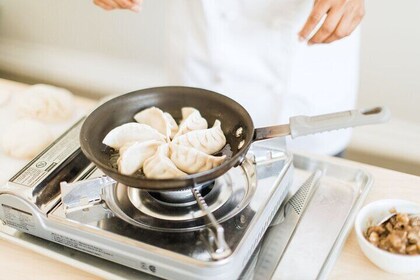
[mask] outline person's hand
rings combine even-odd
[[[364,0],[315,0],[314,6],[304,26],[298,34],[301,40],[308,40],[308,44],[330,43],[343,38],[351,34],[361,21],[365,13]],[[307,38],[324,16],[326,15],[325,21],[322,24],[318,31],[310,38]]]
[[[140,6],[143,1],[144,0],[93,0],[93,3],[98,6],[108,11],[110,10],[119,9],[127,9],[135,12],[139,12],[141,10],[141,6]]]

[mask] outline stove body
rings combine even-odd
[[[253,145],[242,165],[232,169],[212,183],[202,194],[219,225],[223,228],[222,237],[229,248],[229,252],[219,250],[220,237],[217,229],[213,230],[206,214],[191,200],[172,201],[178,197],[184,198],[189,195],[189,190],[168,193],[176,196],[167,201],[166,193],[152,193],[123,186],[110,181],[92,164],[81,153],[78,140],[82,120],[74,126],[0,188],[0,219],[9,226],[21,231],[160,277],[171,279],[235,279],[239,277],[286,195],[291,184],[293,171],[292,156],[284,150],[284,139],[270,140]],[[72,182],[77,184],[63,184],[60,191],[61,181]]]

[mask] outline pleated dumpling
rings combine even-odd
[[[225,155],[218,157],[210,155],[190,147],[187,147],[176,144],[170,143],[170,157],[173,163],[181,170],[187,173],[191,174],[206,171],[216,167],[222,164],[226,157]]]
[[[173,143],[188,147],[194,148],[207,154],[213,154],[219,151],[224,147],[226,143],[226,139],[224,134],[221,128],[221,124],[219,120],[216,120],[212,128],[208,129],[197,130],[191,131],[185,134],[178,136],[174,138]]]
[[[127,175],[131,175],[143,167],[144,161],[155,154],[158,148],[163,142],[154,140],[151,140],[143,142],[136,142],[123,146],[119,151],[120,156],[118,160],[118,169],[121,174]]]
[[[171,133],[171,129],[169,123],[169,122],[163,111],[158,108],[154,107],[150,107],[139,112],[134,116],[134,119],[139,123],[148,125],[167,137],[169,138]]]
[[[169,144],[165,144],[159,146],[155,154],[144,162],[143,171],[147,178],[160,179],[167,179],[179,177],[186,176],[187,174],[178,169],[174,163],[170,160],[169,155]]]
[[[185,107],[181,109],[183,118],[179,126],[178,132],[176,133],[175,137],[182,135],[191,131],[198,130],[206,129],[208,128],[208,124],[206,120],[202,117],[200,113],[197,109],[190,107]]]
[[[155,129],[147,125],[133,122],[124,124],[113,129],[106,135],[102,142],[106,145],[118,150],[125,145],[129,143],[136,142],[141,142],[149,140],[154,140],[164,142],[166,141],[166,137],[160,133]]]

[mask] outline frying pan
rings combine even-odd
[[[290,124],[260,128],[254,128],[252,119],[246,110],[235,101],[223,95],[203,89],[188,87],[178,87],[170,86],[145,89],[132,92],[115,98],[99,106],[85,120],[80,133],[80,141],[82,152],[106,174],[115,180],[127,186],[155,191],[182,189],[213,180],[222,175],[231,168],[240,164],[243,160],[252,142],[291,134],[292,138],[300,136],[336,129],[383,122],[389,120],[389,111],[381,107],[366,111],[359,111],[355,110],[312,117],[300,116],[290,118]],[[201,114],[211,126],[217,118],[221,122],[223,131],[226,137],[227,144],[220,153],[227,156],[226,160],[220,166],[204,172],[189,175],[181,178],[167,179],[151,179],[141,175],[122,175],[110,162],[111,150],[101,142],[107,133],[114,128],[123,124],[134,121],[133,116],[138,112],[151,106],[155,106],[172,115],[177,121],[181,120],[181,107],[193,107],[199,110]]]

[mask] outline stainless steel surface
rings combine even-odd
[[[87,207],[93,206],[100,203],[103,199],[102,195],[104,187],[110,186],[114,187],[116,183],[111,177],[104,176],[73,183],[68,183],[64,181],[60,183],[61,199],[65,212],[69,213],[73,211],[85,209]]]
[[[291,132],[289,124],[286,124],[282,125],[273,126],[257,128],[255,130],[254,137],[254,141],[257,141],[269,139],[275,137],[280,137],[290,135]]]
[[[361,169],[314,160],[295,154],[294,159],[295,172],[294,181],[291,191],[295,190],[314,170],[320,169],[324,172],[320,184],[302,218],[277,268],[273,278],[278,279],[325,279],[334,264],[351,229],[356,215],[367,195],[373,182],[372,175]]]
[[[181,207],[188,206],[192,205],[196,203],[194,196],[191,192],[191,188],[184,189],[172,191],[154,192],[148,192],[161,203],[168,205]],[[209,182],[195,186],[201,193],[206,194],[213,189],[214,185],[214,181]]]
[[[232,252],[225,240],[224,232],[224,228],[219,224],[203,197],[201,196],[200,192],[196,187],[191,190],[201,210],[203,211],[210,222],[210,224],[208,227],[208,239],[207,241],[211,251],[211,255],[214,260],[220,260],[225,258],[229,256]]]
[[[184,207],[180,207],[175,203],[169,205],[166,203],[162,204],[156,196],[152,196],[149,192],[134,188],[130,188],[120,184],[115,188],[107,190],[106,201],[109,208],[123,220],[133,225],[147,229],[169,232],[180,232],[193,231],[206,227],[205,214],[197,204],[187,205],[180,203]],[[243,163],[241,167],[233,168],[224,175],[216,179],[209,193],[204,196],[209,206],[209,211],[213,213],[219,222],[223,222],[232,218],[243,210],[250,202],[255,192],[256,181],[257,179],[253,164],[247,160]]]
[[[285,207],[290,198],[293,197],[301,187],[302,187],[305,185],[303,185],[299,188],[290,190],[286,197],[285,201],[283,202],[279,210],[274,217],[269,227],[277,225],[283,222],[285,218],[285,214],[284,213]],[[321,170],[316,170],[308,179],[307,181],[312,178],[316,173],[317,172],[324,172]]]
[[[260,280],[271,279],[282,256],[289,242],[292,237],[296,227],[317,186],[322,175],[322,171],[315,170],[292,197],[286,202],[283,213],[284,215],[284,221],[274,226],[269,227],[263,239],[257,263],[254,272],[254,280]]]
[[[321,161],[316,161],[304,156],[295,155],[294,159],[295,171],[291,193],[295,192],[314,170],[322,168],[325,172],[319,187],[301,220],[280,264],[275,274],[274,279],[324,279],[337,257],[348,233],[351,228],[354,217],[367,194],[372,183],[372,177],[363,170],[345,166],[340,166]],[[0,238],[8,240],[19,245],[64,262],[71,263],[75,266],[106,279],[156,279],[155,277],[120,264],[114,260],[110,261],[58,244],[42,239],[18,231],[6,225],[0,225]],[[269,166],[271,162],[275,164],[275,160],[285,155],[280,148],[280,138],[273,141],[258,142],[258,149],[253,150],[249,155],[249,161]],[[106,230],[106,223],[93,221],[88,222],[85,227],[67,220],[62,207],[57,207],[53,214],[54,218],[52,222],[56,226],[62,222],[76,228],[79,235],[86,237],[84,231],[99,232],[96,228],[101,227]],[[261,187],[274,183],[274,179],[270,175],[271,168],[260,168],[258,172],[258,178],[265,184]],[[244,273],[248,272],[248,279],[259,252],[257,248],[253,253]],[[231,220],[237,226],[248,227],[249,221],[242,220],[243,216],[239,214],[238,219]],[[131,236],[135,239],[128,243],[135,247],[140,243],[132,241],[140,238],[145,231],[137,231]],[[118,236],[118,241],[122,244],[130,240],[130,236]],[[89,177],[95,177],[103,175],[97,170],[91,170]],[[96,244],[104,235],[100,232],[95,238]],[[258,204],[251,200],[252,209],[258,209]],[[109,219],[114,220],[119,218],[103,217],[103,221]],[[111,230],[107,236],[117,237]],[[184,239],[191,243],[190,235]],[[262,192],[257,192],[256,196],[261,196]],[[160,234],[155,240],[161,240]],[[80,217],[75,221],[83,221]],[[139,246],[147,248],[147,244]],[[11,189],[9,184],[5,189]],[[121,227],[125,223],[118,223]],[[156,247],[149,247],[156,251]],[[12,185],[16,189],[18,185]],[[253,240],[248,237],[248,241]],[[179,258],[178,254],[174,255]]]
[[[167,264],[170,257],[173,269],[189,265],[188,271],[200,269],[199,275],[206,279],[210,267],[206,264],[214,261],[213,269],[226,267],[222,271],[235,274],[242,270],[237,267],[243,267],[257,244],[269,222],[286,194],[288,189],[284,184],[290,181],[291,170],[287,167],[290,162],[290,158],[287,154],[279,152],[268,154],[266,148],[255,147],[253,150],[255,157],[260,159],[257,167],[265,172],[256,172],[255,163],[247,159],[242,166],[232,169],[224,177],[232,176],[232,187],[239,190],[243,189],[242,183],[248,183],[245,191],[246,203],[236,205],[235,214],[216,220],[225,230],[225,239],[232,251],[232,255],[225,259],[219,264],[212,254],[213,250],[209,246],[208,241],[211,236],[207,225],[190,233],[184,230],[176,232],[166,230],[152,231],[132,224],[121,218],[126,212],[112,211],[115,217],[104,217],[100,220],[88,222],[86,229],[83,225],[82,230],[94,230],[96,240],[109,237],[110,233],[120,246],[128,245],[133,249],[144,249],[151,252],[164,259]],[[87,221],[80,218],[72,220],[65,218],[63,208],[60,204],[49,218],[54,222],[74,226]],[[110,197],[115,197],[111,189],[104,188],[105,200],[109,206]],[[232,197],[244,200],[242,190]],[[97,176],[101,173],[94,172],[90,176]],[[193,225],[197,221],[189,220]],[[171,221],[162,222],[162,226]],[[168,278],[179,278],[172,275]],[[266,161],[261,160],[265,155]],[[123,189],[118,186],[115,190]],[[268,210],[272,208],[272,215]],[[158,219],[153,217],[153,221]]]
[[[112,212],[103,207],[103,202],[105,189],[115,187],[116,183],[113,179],[107,176],[101,176],[90,179],[73,182],[74,183],[61,182],[60,186],[63,210],[65,214],[66,218],[86,222],[96,221],[108,217],[113,216]],[[90,213],[87,216],[86,213]]]

